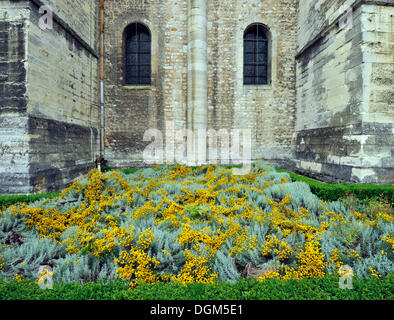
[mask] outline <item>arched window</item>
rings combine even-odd
[[[131,23],[125,30],[124,38],[125,40],[125,85],[151,85],[151,35],[149,29],[141,23]]]
[[[252,85],[269,84],[269,40],[267,27],[261,24],[253,24],[247,28],[244,34],[244,85]]]

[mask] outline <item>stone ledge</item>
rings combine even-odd
[[[146,86],[130,85],[123,85],[122,88],[128,90],[149,90],[153,89],[153,86]]]

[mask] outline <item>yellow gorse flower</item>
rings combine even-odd
[[[371,272],[371,276],[377,278],[381,278],[381,276],[376,270],[371,267],[369,267],[369,269]]]
[[[14,280],[16,280],[18,282],[22,282],[24,280],[23,275],[21,275],[17,273],[15,274],[14,275]]]

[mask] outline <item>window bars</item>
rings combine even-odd
[[[244,37],[244,85],[253,85],[268,84],[268,39],[266,34],[266,30],[264,26],[260,24],[254,24],[248,28],[245,32]]]
[[[139,23],[133,23],[126,28],[125,33],[125,85],[151,85],[151,37],[149,29],[145,26]]]

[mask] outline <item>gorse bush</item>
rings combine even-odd
[[[234,176],[230,168],[207,166],[193,168],[180,165],[166,165],[125,173],[114,171],[103,173],[93,169],[85,179],[76,181],[56,198],[41,200],[30,204],[18,203],[0,212],[0,277],[6,280],[39,279],[39,266],[46,265],[52,266],[54,283],[71,282],[111,282],[117,279],[125,280],[132,288],[142,283],[172,282],[186,285],[194,283],[213,283],[218,280],[234,283],[245,277],[252,277],[262,281],[271,278],[286,280],[312,279],[330,275],[337,276],[342,266],[348,265],[359,278],[382,277],[394,271],[394,218],[389,206],[375,205],[372,211],[360,204],[351,206],[345,201],[324,202],[315,195],[307,184],[300,182],[291,182],[289,174],[276,172],[273,167],[262,161],[253,163],[251,172],[244,176]]]

